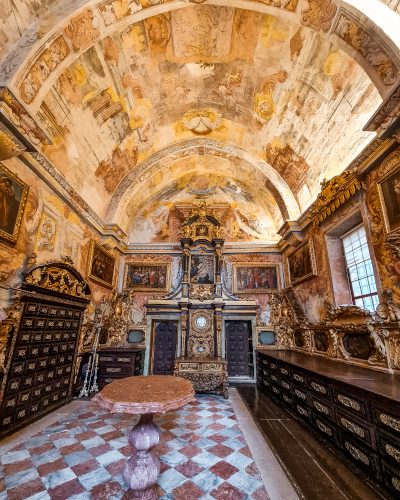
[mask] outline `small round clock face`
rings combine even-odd
[[[204,316],[200,316],[196,319],[196,323],[197,327],[202,328],[204,328],[205,327],[207,323],[206,318],[202,317]]]

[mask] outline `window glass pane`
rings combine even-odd
[[[359,281],[355,281],[353,284],[353,292],[356,297],[362,295],[360,286]]]
[[[364,299],[356,299],[355,301],[355,305],[356,305],[363,308],[364,307],[363,300]]]
[[[358,279],[357,269],[355,266],[349,269],[350,275],[351,282],[352,281],[354,281]]]

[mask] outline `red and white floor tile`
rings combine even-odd
[[[128,443],[127,434],[140,418],[127,414],[111,414],[91,404],[82,406],[4,454],[0,458],[0,500],[127,500],[129,496],[121,474],[126,458],[133,454],[134,450]],[[152,451],[161,459],[161,473],[158,480],[157,495],[161,500],[268,500],[269,498],[229,400],[216,396],[196,396],[196,403],[191,404],[179,411],[156,417],[155,421],[162,430],[161,443]]]

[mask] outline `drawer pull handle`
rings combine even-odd
[[[129,358],[124,357],[126,358],[117,358],[117,362],[129,362],[132,360]]]
[[[283,368],[280,369],[282,370],[280,370],[282,374],[287,375],[288,375],[288,370],[287,370]]]
[[[307,416],[308,418],[308,412],[300,406],[298,405],[297,404],[297,408],[300,414],[304,416]]]
[[[400,451],[388,444],[386,444],[386,450],[388,454],[392,457],[398,462],[400,463]]]
[[[263,373],[266,377],[267,375],[268,374],[266,370],[263,370]]]
[[[338,397],[338,401],[345,406],[354,410],[359,411],[360,411],[361,408],[358,402],[341,394],[339,394]]]
[[[380,413],[380,420],[386,425],[390,427],[399,432],[400,432],[400,421],[394,418],[382,413],[381,415]]]
[[[3,421],[3,425],[6,425],[10,423],[11,421],[11,417],[6,417]]]
[[[358,426],[352,422],[345,418],[341,418],[341,422],[344,427],[354,434],[362,438],[364,438],[365,434],[362,428]]]
[[[400,491],[400,480],[396,479],[398,478],[392,477],[392,483],[396,490]]]
[[[364,463],[365,465],[369,465],[370,461],[367,456],[355,447],[349,443],[345,441],[345,446],[346,448],[355,459],[360,461]]]
[[[316,420],[316,423],[318,427],[321,431],[325,433],[331,437],[332,437],[332,433],[331,429],[318,420]]]
[[[290,404],[292,403],[292,401],[289,397],[284,394],[283,397],[284,401],[285,401]]]
[[[274,386],[272,386],[273,393],[274,392],[277,394],[279,394],[279,389]]]
[[[325,387],[322,386],[314,382],[311,382],[311,386],[314,390],[323,394],[326,394],[327,391],[326,391]]]
[[[267,360],[263,360],[262,362],[263,364],[268,365],[268,361]]]
[[[271,369],[277,370],[276,369],[279,367],[276,365],[271,363],[270,367],[271,365]]]
[[[306,394],[296,389],[295,390],[295,394],[299,397],[304,400],[306,400]]]
[[[100,356],[99,361],[106,362],[112,362],[113,360],[113,358],[111,357],[101,357]]]
[[[329,408],[323,405],[316,401],[315,400],[313,404],[317,411],[318,411],[327,415],[329,415]]]
[[[265,380],[263,381],[264,385],[265,385],[269,387],[270,385],[271,384],[267,381]]]
[[[303,383],[304,383],[304,378],[297,374],[294,374],[293,377],[296,381]]]
[[[114,373],[121,372],[121,368],[108,368],[107,367],[106,372],[108,372]]]
[[[288,390],[290,390],[290,385],[287,383],[283,381],[282,382],[282,386]]]
[[[271,374],[271,379],[276,382],[278,382],[278,380],[276,376],[272,375]]]

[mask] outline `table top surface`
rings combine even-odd
[[[141,376],[129,377],[115,381],[109,384],[99,393],[95,395],[92,401],[96,402],[99,406],[113,413],[122,413],[139,414],[158,413],[163,414],[169,411],[176,410],[195,400],[194,396],[195,392],[191,383],[188,381],[178,377],[162,375],[151,375],[147,376]]]
[[[321,375],[356,387],[368,391],[395,401],[400,401],[400,376],[386,373],[352,365],[322,356],[311,355],[293,351],[286,351],[272,350],[259,348],[257,351],[280,361],[286,362],[307,370]]]

